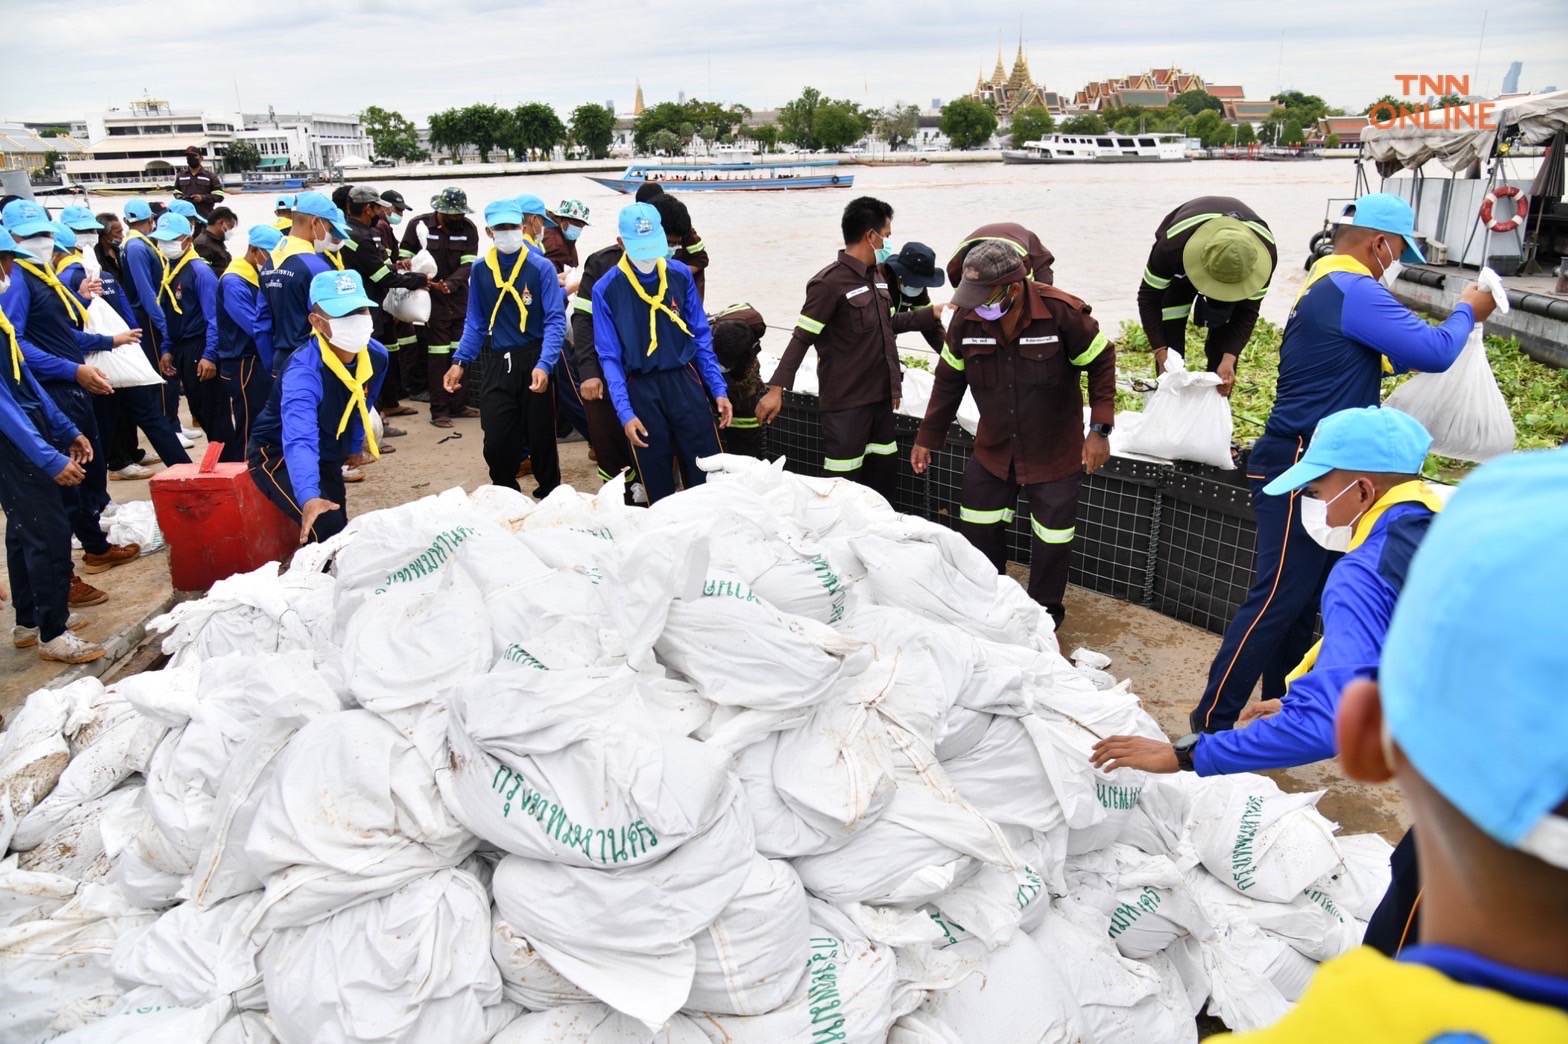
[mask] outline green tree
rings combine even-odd
[[[223,154],[224,166],[228,172],[239,173],[255,170],[259,165],[261,157],[258,148],[251,141],[238,140],[228,143]]]
[[[648,140],[648,151],[655,153],[664,153],[670,155],[677,155],[682,151],[683,141],[677,132],[667,129],[661,129],[651,134]]]
[[[1432,102],[1431,108],[1436,109],[1454,107],[1468,105],[1466,99],[1456,94],[1449,94],[1441,97]]]
[[[1093,113],[1083,113],[1066,118],[1060,126],[1060,131],[1067,134],[1082,135],[1095,135],[1108,133],[1109,128],[1104,119]]]
[[[495,105],[483,103],[477,103],[460,110],[460,119],[465,130],[465,140],[474,145],[479,152],[481,163],[488,163],[490,153],[499,147],[504,148],[509,139],[514,135],[514,129],[511,125],[511,114]]]
[[[42,171],[45,176],[52,179],[56,176],[57,169],[60,159],[60,155],[57,150],[51,149],[45,153]]]
[[[861,137],[865,128],[860,116],[845,104],[838,102],[830,102],[818,106],[813,114],[812,133],[819,146],[834,152],[842,151]]]
[[[607,157],[614,137],[615,116],[611,110],[601,105],[589,103],[577,107],[570,115],[570,134],[573,141],[586,150],[591,158],[600,159]]]
[[[1205,148],[1225,145],[1232,141],[1234,134],[1233,129],[1227,125],[1219,113],[1213,110],[1204,110],[1195,115],[1190,135],[1199,138]]]
[[[1325,139],[1324,146],[1331,149],[1338,148],[1340,144],[1339,136],[1335,133],[1329,133]]]
[[[1255,144],[1257,139],[1255,130],[1250,122],[1242,121],[1236,126],[1232,141],[1235,145],[1243,147]]]
[[[67,128],[59,126],[50,126],[38,130],[37,133],[40,138],[58,138],[67,136]]]
[[[1203,110],[1212,110],[1223,113],[1223,102],[1215,96],[1202,89],[1192,89],[1181,94],[1172,99],[1170,106],[1184,110],[1187,114],[1196,115]]]
[[[959,98],[943,106],[940,127],[943,134],[947,136],[954,149],[965,150],[981,146],[990,140],[998,126],[997,116],[993,108],[981,102],[966,98]]]
[[[515,107],[510,114],[510,147],[516,153],[526,157],[533,153],[548,156],[555,146],[566,138],[566,128],[551,105],[541,102],[532,102]]]
[[[471,143],[464,116],[464,109],[450,108],[431,114],[429,121],[429,140],[433,149],[447,151],[449,158],[455,161],[464,146]]]
[[[821,92],[812,87],[806,87],[799,97],[786,104],[779,112],[779,133],[781,140],[791,143],[803,150],[814,150],[820,146],[812,132],[813,117],[817,108],[822,102]]]
[[[764,153],[772,152],[776,149],[779,141],[779,127],[773,123],[769,123],[752,128],[749,133],[751,138],[759,145]]]
[[[896,150],[914,139],[918,132],[919,120],[919,108],[915,104],[904,106],[893,106],[870,114],[872,128],[877,137],[884,141],[890,150]]]
[[[375,106],[370,106],[358,114],[366,135],[371,139],[374,156],[399,161],[414,161],[424,158],[427,154],[418,145],[417,131],[414,124],[399,112]]]
[[[1300,146],[1305,144],[1305,138],[1303,128],[1300,122],[1293,118],[1285,123],[1280,139],[1281,144],[1292,146]]]
[[[1021,147],[1025,142],[1041,139],[1051,134],[1055,129],[1055,120],[1049,111],[1042,106],[1029,106],[1018,110],[1012,116],[1010,130],[1014,147]]]
[[[1329,107],[1322,98],[1297,91],[1286,91],[1272,96],[1271,100],[1279,103],[1289,116],[1304,126],[1315,124],[1322,117],[1329,114]]]
[[[644,152],[653,149],[652,137],[660,131],[669,131],[673,134],[678,132],[680,125],[686,121],[686,109],[678,103],[666,101],[647,108],[637,116],[634,125],[634,144],[638,151]]]

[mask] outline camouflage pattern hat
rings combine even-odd
[[[444,189],[431,199],[431,205],[436,212],[447,214],[468,214],[473,212],[467,203],[466,191],[453,187]]]
[[[576,199],[564,199],[553,213],[556,217],[572,221],[580,222],[585,225],[589,224],[589,208]]]

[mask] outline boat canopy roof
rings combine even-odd
[[[627,167],[628,171],[652,171],[656,172],[675,171],[739,170],[770,169],[784,167],[790,168],[839,166],[839,160],[818,160],[796,161],[775,161],[731,163],[701,163],[665,164],[633,162]]]
[[[1375,161],[1385,176],[1401,168],[1414,169],[1435,158],[1450,170],[1457,172],[1492,155],[1499,142],[1516,135],[1521,144],[1534,145],[1547,143],[1559,128],[1568,127],[1568,90],[1511,99],[1500,103],[1488,116],[1494,126],[1490,128],[1429,129],[1418,127],[1367,127],[1360,135],[1364,155]],[[1444,123],[1444,109],[1434,109],[1422,119],[1427,123]],[[1467,105],[1457,108],[1468,117],[1472,111]]]

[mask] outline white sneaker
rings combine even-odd
[[[37,644],[40,634],[39,627],[29,627],[13,626],[12,631],[12,637],[14,648],[28,648]],[[89,621],[81,614],[72,611],[67,618],[66,632],[76,631],[86,626]]]
[[[181,427],[181,434],[185,440],[192,440],[204,437],[204,432],[198,428],[187,428]]]
[[[153,469],[140,464],[132,463],[123,468],[109,472],[109,479],[114,480],[138,480],[147,478],[154,473]]]
[[[189,449],[194,448],[194,442],[182,431],[177,433],[177,438],[183,449]]]
[[[38,646],[40,657],[45,660],[73,664],[79,664],[93,661],[105,656],[105,650],[98,644],[84,641],[71,632],[67,631],[53,639]]]
[[[633,503],[639,505],[645,505],[649,503],[646,491],[644,485],[640,483],[634,483],[631,488]]]

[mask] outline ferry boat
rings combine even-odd
[[[740,191],[851,188],[855,177],[851,174],[838,172],[839,165],[837,160],[789,161],[770,163],[655,164],[632,162],[619,178],[589,177],[597,183],[623,193],[634,194],[645,182],[657,182],[668,191]]]
[[[1182,135],[1171,133],[1143,133],[1131,135],[1111,133],[1099,135],[1056,133],[1042,139],[1024,142],[1019,149],[1003,150],[1002,155],[1003,163],[1016,164],[1164,162],[1185,162],[1189,160]]]

